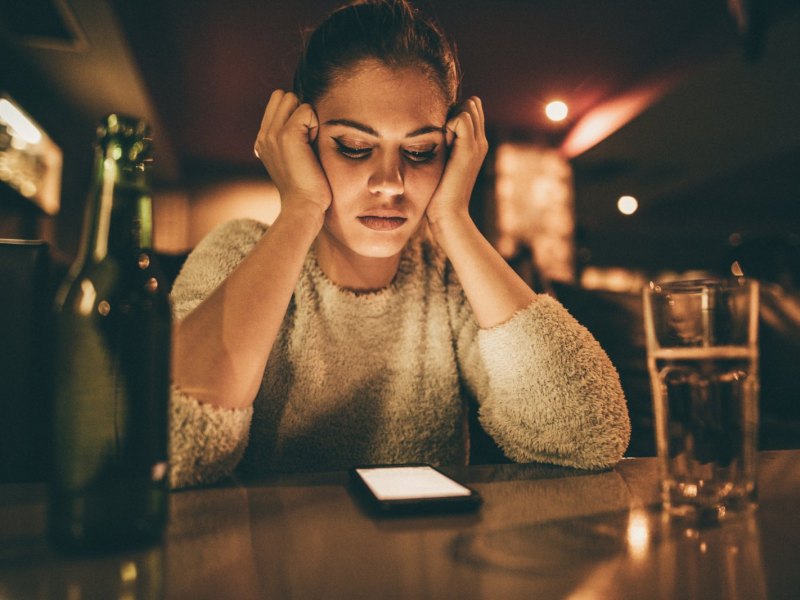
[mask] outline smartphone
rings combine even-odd
[[[427,464],[407,464],[405,465],[384,465],[355,467],[350,472],[353,483],[372,508],[383,514],[404,514],[428,512],[460,512],[477,509],[483,501],[476,491],[456,481],[437,469]]]

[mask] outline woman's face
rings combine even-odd
[[[420,225],[430,200],[443,172],[446,151],[444,129],[448,108],[441,91],[420,69],[411,67],[392,69],[377,60],[362,61],[352,72],[335,80],[328,92],[314,105],[320,124],[317,145],[319,158],[334,196],[321,233],[331,243],[365,257],[389,257],[398,254]]]

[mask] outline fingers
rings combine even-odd
[[[473,96],[463,102],[458,113],[446,123],[446,142],[448,146],[452,146],[456,139],[460,137],[464,142],[468,137],[470,141],[474,140],[480,146],[487,145],[485,130],[485,118],[481,100],[477,97]]]
[[[299,103],[297,96],[290,92],[288,93],[281,90],[275,90],[271,95],[264,113],[259,132],[258,141],[270,134],[280,130],[297,107]]]
[[[465,142],[474,137],[474,127],[472,121],[472,115],[468,112],[464,111],[459,113],[449,121],[446,126],[447,132],[450,138],[450,147],[459,140]]]
[[[303,141],[310,144],[315,141],[319,130],[319,126],[316,114],[312,107],[308,104],[300,104],[298,97],[293,93],[280,90],[275,90],[271,95],[264,113],[259,131],[254,147],[254,151],[257,157],[261,158],[267,150],[266,145],[270,143],[275,144],[281,138],[285,136],[292,137],[300,133],[304,136]]]
[[[276,114],[289,95],[282,90],[279,89],[272,92],[263,115],[261,123],[254,146],[255,155],[260,158],[264,155],[265,147],[268,136],[274,129],[274,125],[276,121]]]
[[[280,128],[285,124],[294,113],[300,104],[299,100],[295,94],[288,92],[283,95],[275,111],[271,125],[271,128]]]
[[[315,141],[319,130],[319,125],[317,116],[310,104],[299,104],[285,122],[279,134],[282,142],[287,142],[290,146],[304,149]]]
[[[293,93],[276,90],[269,99],[253,149],[279,191],[282,204],[288,202],[285,206],[301,206],[306,204],[320,208],[324,212],[329,207],[332,195],[328,181],[312,145],[318,135],[319,127],[318,117],[310,104],[300,103],[298,97]]]
[[[319,122],[316,112],[310,104],[307,103],[299,105],[297,113],[300,113],[300,117],[305,125],[309,145],[310,144],[314,144],[319,134]]]
[[[276,88],[272,93],[266,107],[264,114],[262,118],[261,129],[267,129],[271,123],[273,119],[278,106],[285,95],[284,91]]]
[[[483,110],[482,101],[477,97],[472,97],[471,100],[475,107],[475,115],[477,116],[476,125],[476,137],[485,139],[486,136],[485,131],[485,115]]]
[[[463,159],[470,160],[470,155],[481,162],[488,151],[488,143],[485,132],[485,120],[481,100],[476,97],[471,97],[462,104],[459,113],[446,123],[446,142],[452,153],[454,150]],[[464,148],[459,152],[457,148]]]
[[[266,107],[261,124],[258,137],[261,138],[276,127],[280,128],[283,125],[291,112],[296,107],[299,102],[294,94],[285,92],[282,90],[275,90],[271,95]]]
[[[481,100],[477,97],[473,96],[468,99],[464,104],[464,110],[470,115],[473,127],[473,135],[477,141],[485,140],[485,119]]]

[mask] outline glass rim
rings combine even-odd
[[[700,293],[706,290],[715,289],[713,290],[727,291],[739,289],[744,290],[758,284],[757,281],[751,278],[739,277],[709,277],[683,280],[650,281],[645,290],[650,294],[673,293]]]

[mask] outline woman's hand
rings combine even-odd
[[[450,148],[450,152],[443,175],[427,209],[427,216],[431,225],[441,225],[441,219],[461,218],[468,215],[468,205],[477,176],[488,150],[488,144],[485,133],[484,115],[480,98],[472,97],[463,103],[458,114],[446,123],[446,142]]]
[[[473,96],[463,104],[460,113],[446,123],[446,133],[451,150],[443,175],[427,209],[427,215],[435,240],[444,251],[453,266],[479,326],[489,328],[508,321],[515,313],[529,305],[536,295],[517,275],[483,235],[469,216],[468,205],[477,176],[488,149],[484,126],[484,116],[480,100]]]
[[[310,104],[301,104],[295,94],[276,89],[269,99],[255,144],[254,150],[268,171],[280,194],[282,207],[282,212],[312,208],[324,213],[331,203],[332,195],[329,183],[312,146],[319,132],[319,123],[315,112]]]

